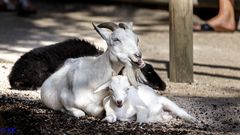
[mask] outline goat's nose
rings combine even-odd
[[[117,104],[121,105],[122,104],[122,100],[117,100]]]

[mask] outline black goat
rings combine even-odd
[[[57,43],[53,45],[42,47],[36,48],[28,52],[21,56],[21,58],[16,61],[9,76],[9,81],[12,89],[36,89],[41,86],[43,82],[63,64],[66,59],[70,58],[74,58],[86,56],[97,56],[102,54],[103,52],[99,50],[92,44],[84,40],[78,39],[70,39],[63,42]],[[157,74],[154,70],[152,66],[146,63],[146,66],[141,70],[146,78],[150,86],[154,88],[158,88],[161,90],[165,89],[166,85]]]
[[[95,46],[88,42],[83,40],[77,39],[71,39],[63,42],[57,43],[53,45],[37,48],[34,49],[28,52],[21,56],[21,58],[16,61],[9,76],[9,80],[10,84],[13,89],[35,89],[40,86],[42,85],[43,81],[47,79],[52,73],[56,71],[59,66],[63,64],[66,59],[71,58],[75,58],[85,56],[89,56],[98,55],[102,54],[102,52],[98,50]]]
[[[141,69],[141,71],[147,80],[147,85],[148,85],[154,89],[165,90],[166,86],[165,82],[162,80],[154,70],[154,67],[153,69],[152,65],[146,63],[145,67]]]

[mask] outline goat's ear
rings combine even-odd
[[[128,22],[127,25],[129,29],[133,30],[133,22]]]
[[[102,37],[107,43],[111,34],[112,33],[108,30],[106,30],[102,28],[100,28],[93,23],[92,24],[94,28],[101,37]]]
[[[109,81],[107,82],[106,82],[98,87],[94,92],[95,93],[99,92],[106,89],[110,84],[110,81]]]

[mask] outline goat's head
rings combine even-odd
[[[122,107],[122,106],[126,100],[128,93],[128,92],[130,85],[127,77],[125,76],[118,75],[118,76],[111,77],[113,78],[108,82],[99,87],[95,92],[98,92],[102,90],[107,90],[104,88],[109,87],[109,89],[108,89],[110,92],[110,96],[116,105],[118,107]]]
[[[114,101],[117,106],[118,107],[122,107],[122,106],[126,100],[130,84],[129,85],[128,78],[125,76],[114,76],[113,78],[112,76],[111,84],[110,82],[109,88],[111,95],[112,100]]]
[[[138,39],[137,35],[133,32],[132,27],[132,23],[124,24],[126,23],[119,23],[119,25],[109,22],[107,23],[102,23],[97,26],[93,25],[95,29],[98,33],[106,42],[108,46],[108,48],[110,52],[110,56],[111,60],[115,61],[120,62],[126,66],[130,66],[131,67],[133,65],[139,68],[141,68],[145,66],[145,64],[142,58],[142,56],[139,45],[138,44]],[[103,28],[105,28],[112,30],[110,31]]]
[[[147,64],[147,62],[145,67],[141,69],[141,74],[142,72],[146,80],[146,82],[143,81],[142,83],[144,83],[148,85],[154,89],[165,90],[166,88],[166,84],[154,70],[153,66],[149,64]]]

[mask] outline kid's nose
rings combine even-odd
[[[120,105],[122,104],[122,100],[117,100],[117,104]]]

